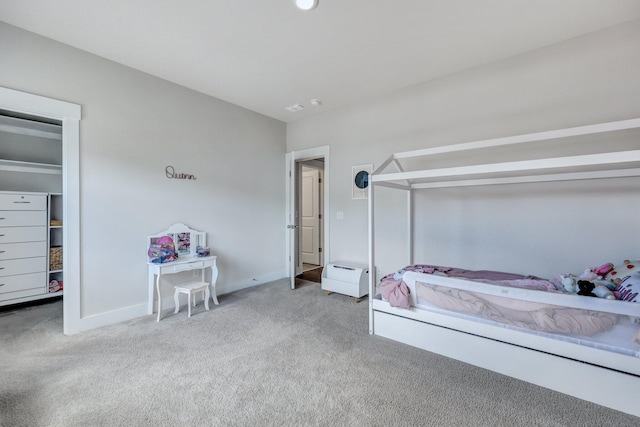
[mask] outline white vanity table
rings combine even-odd
[[[157,321],[161,320],[162,298],[160,280],[163,275],[172,274],[196,270],[200,270],[200,281],[205,281],[205,273],[207,268],[211,269],[210,292],[215,305],[219,304],[216,293],[216,283],[218,275],[218,271],[216,263],[217,257],[213,256],[197,257],[196,246],[206,247],[206,233],[191,229],[183,224],[175,224],[168,229],[153,235],[147,236],[147,245],[148,249],[152,240],[164,236],[169,236],[173,238],[179,257],[174,261],[159,263],[148,262],[148,301],[147,314],[153,314],[154,293],[157,297]]]

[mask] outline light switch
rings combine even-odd
[[[344,212],[342,211],[337,211],[337,219],[339,220],[343,220],[344,218]]]

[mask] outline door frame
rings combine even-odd
[[[286,223],[286,256],[285,260],[288,267],[291,288],[295,290],[295,278],[299,271],[301,263],[297,242],[299,238],[299,220],[296,214],[299,209],[299,202],[300,162],[316,159],[324,159],[323,196],[323,217],[322,224],[324,261],[330,260],[330,215],[330,199],[329,195],[330,183],[330,145],[318,147],[286,153]]]
[[[62,183],[63,205],[63,239],[64,255],[63,260],[64,282],[63,307],[63,332],[67,335],[75,334],[80,332],[81,311],[80,305],[80,231],[79,174],[79,132],[81,116],[81,106],[67,102],[6,88],[0,86],[0,109],[58,120],[62,123]]]

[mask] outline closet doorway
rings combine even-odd
[[[51,205],[58,218],[51,222],[51,217],[46,219],[47,229],[53,224],[55,231],[48,229],[46,233],[53,233],[54,237],[47,236],[47,244],[52,241],[61,247],[62,266],[52,271],[48,262],[46,269],[47,279],[42,288],[49,287],[49,275],[54,278],[64,274],[63,318],[63,332],[68,335],[80,332],[80,255],[79,196],[79,126],[81,115],[81,109],[79,105],[1,87],[0,88],[0,110],[7,116],[47,124],[53,124],[60,127],[61,151],[58,164],[50,164],[43,160],[27,161],[23,159],[11,159],[13,155],[26,154],[25,150],[14,150],[18,145],[10,140],[6,145],[5,158],[0,161],[0,173],[17,175],[30,173],[46,175],[57,169],[60,180],[55,192],[54,201],[50,201],[52,190],[47,188],[37,189],[38,177],[29,182],[37,187],[25,188],[25,191],[47,194],[47,213],[52,212]],[[52,252],[47,252],[47,262],[53,256]],[[11,191],[21,190],[15,186]],[[47,130],[39,135],[48,134]]]
[[[329,205],[328,200],[329,178],[328,174],[329,166],[329,146],[287,153],[287,234],[287,262],[289,269],[292,290],[296,288],[296,281],[301,279],[319,282],[323,266],[329,258],[328,232],[329,228]]]

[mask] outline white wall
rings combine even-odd
[[[331,177],[331,252],[335,259],[367,261],[366,202],[351,199],[350,174],[352,165],[371,163],[378,167],[392,152],[632,118],[640,117],[640,20],[628,23],[435,80],[344,108],[290,123],[287,128],[287,151],[329,144],[332,152]],[[417,196],[416,261],[473,268],[489,268],[550,276],[561,272],[578,270],[609,261],[615,262],[640,256],[640,245],[637,240],[640,227],[636,219],[639,203],[637,196],[638,180],[623,182],[607,181],[570,184],[439,190]],[[385,246],[377,261],[384,274],[406,264],[397,245],[403,243],[405,225],[402,219],[394,220],[389,195],[385,194],[378,210],[383,225],[377,229]],[[336,220],[336,211],[345,211],[345,220]],[[431,201],[444,202],[435,207]]]
[[[147,298],[146,235],[158,232],[177,221],[208,232],[212,252],[218,255],[220,293],[286,276],[284,229],[284,182],[285,124],[280,122],[8,25],[0,23],[0,86],[80,104],[82,108],[80,141],[81,287],[81,317],[85,319],[111,315],[120,311],[132,314],[144,314]],[[196,181],[167,179],[164,168],[171,164],[177,171],[196,175]]]

